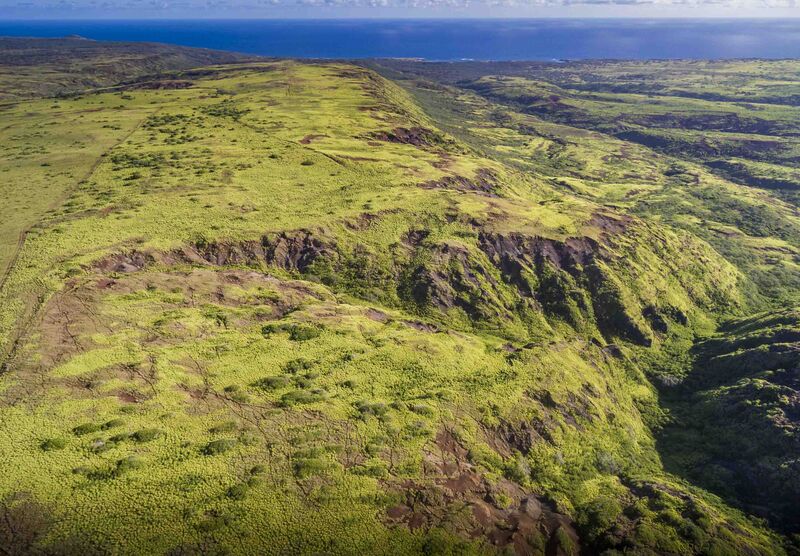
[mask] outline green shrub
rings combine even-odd
[[[318,475],[325,472],[330,468],[330,464],[328,461],[320,459],[299,459],[294,462],[293,469],[295,476],[300,479],[308,478],[313,475]]]
[[[584,529],[593,537],[597,537],[603,533],[613,525],[622,511],[620,503],[614,498],[607,496],[601,496],[587,504],[579,520]]]
[[[229,396],[232,401],[239,403],[245,403],[249,402],[250,398],[247,393],[243,392],[235,392]]]
[[[301,358],[295,359],[288,362],[283,366],[283,370],[288,373],[293,374],[312,368],[314,362]]]
[[[530,468],[527,462],[523,457],[519,456],[506,462],[503,468],[503,474],[509,479],[519,484],[524,485],[529,481],[531,472]]]
[[[144,461],[137,456],[128,456],[128,457],[118,460],[116,464],[116,467],[113,473],[116,476],[118,476],[129,471],[130,471],[144,467]]]
[[[434,410],[426,404],[416,403],[410,405],[409,409],[415,413],[422,415],[430,416],[434,414]]]
[[[247,481],[247,485],[251,488],[255,488],[263,484],[264,484],[264,479],[260,477],[254,476],[250,476]]]
[[[102,430],[106,430],[124,425],[125,421],[119,418],[117,418],[106,422],[100,427]]]
[[[236,439],[220,439],[208,443],[202,450],[205,455],[215,455],[227,452],[235,448],[238,443]]]
[[[116,443],[123,442],[130,439],[132,435],[129,433],[120,433],[118,434],[113,436],[108,439],[109,442]]]
[[[559,553],[569,556],[577,556],[578,552],[578,548],[576,547],[575,543],[568,533],[560,526],[556,531],[555,535],[557,542]]]
[[[315,325],[295,323],[289,324],[278,324],[274,323],[262,326],[262,335],[268,336],[274,333],[284,332],[289,334],[289,338],[293,341],[304,341],[316,338],[320,335],[322,330],[320,326]]]
[[[496,471],[501,469],[505,470],[505,464],[502,458],[497,452],[482,444],[476,444],[469,449],[467,456],[468,460],[474,464],[480,465],[490,470]]]
[[[251,385],[254,387],[265,390],[274,390],[286,387],[290,384],[289,378],[284,376],[272,376],[270,377],[266,377],[255,382]]]
[[[321,334],[320,328],[316,326],[306,325],[293,325],[289,332],[289,338],[293,341],[304,341],[316,338]]]
[[[368,461],[352,469],[352,473],[359,475],[380,478],[387,476],[388,472],[388,463],[376,458]]]
[[[325,397],[318,393],[310,392],[306,390],[294,390],[281,396],[280,405],[284,407],[290,407],[296,405],[300,405],[312,403],[320,401]]]
[[[53,438],[43,441],[40,445],[41,449],[45,451],[61,450],[66,447],[66,440],[59,438]]]
[[[357,410],[363,415],[369,415],[380,416],[384,415],[389,412],[389,408],[386,403],[380,402],[376,402],[372,403],[364,401],[360,401],[356,403]]]
[[[229,498],[236,500],[240,500],[244,499],[246,495],[250,488],[249,484],[243,483],[239,483],[232,486],[227,490],[226,495]]]
[[[102,440],[97,440],[93,441],[90,447],[91,451],[97,454],[102,453],[111,449],[113,445]]]
[[[236,430],[238,424],[234,421],[226,421],[215,426],[209,429],[210,432],[214,434],[229,432]]]
[[[80,436],[100,431],[100,426],[96,424],[92,423],[84,423],[73,428],[72,431],[74,434]]]
[[[137,442],[148,442],[156,439],[163,435],[163,433],[161,430],[153,428],[149,428],[145,429],[142,429],[135,432],[130,437]]]
[[[266,468],[267,467],[262,464],[256,464],[250,469],[249,473],[252,475],[258,475],[263,474],[266,472]]]

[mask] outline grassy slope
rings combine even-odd
[[[0,541],[57,551],[178,552],[318,552],[351,553],[486,552],[492,545],[526,553],[608,549],[684,553],[781,553],[780,537],[712,496],[663,471],[651,429],[664,419],[654,389],[636,362],[679,348],[718,319],[747,307],[748,278],[693,235],[600,206],[595,195],[575,194],[545,173],[518,171],[512,148],[489,158],[477,148],[484,133],[514,134],[508,127],[482,131],[468,141],[446,134],[398,86],[351,65],[269,62],[184,74],[191,88],[97,93],[53,102],[39,100],[41,117],[57,129],[73,127],[63,114],[101,114],[116,126],[62,204],[37,220],[1,289],[0,334],[9,351],[2,380],[0,490],[7,524]],[[20,138],[21,158],[5,164],[12,173],[22,159],[34,167],[52,158],[48,152],[24,151],[39,138]],[[2,118],[20,120],[31,104],[10,105]]]
[[[733,183],[709,172],[716,170],[705,150],[658,152],[612,136],[631,122],[661,114],[670,117],[648,122],[648,134],[667,124],[680,140],[695,133],[680,126],[725,125],[741,129],[715,134],[723,141],[762,139],[741,133],[747,126],[773,129],[775,145],[790,146],[796,134],[796,119],[783,116],[796,110],[796,64],[789,62],[690,63],[686,62],[618,63],[541,66],[468,64],[461,75],[451,66],[438,68],[433,64],[412,65],[389,63],[380,69],[399,79],[456,134],[471,138],[475,145],[515,165],[531,169],[582,196],[611,203],[615,207],[686,230],[705,239],[753,281],[754,288],[746,288],[753,308],[772,306],[778,313],[762,315],[754,321],[753,342],[775,333],[770,319],[787,320],[782,316],[797,300],[797,224],[792,193],[796,183],[766,183],[750,178]],[[664,388],[665,402],[675,413],[676,424],[667,428],[662,449],[671,470],[680,471],[733,501],[791,531],[798,527],[789,501],[796,497],[795,444],[797,385],[793,377],[792,322],[784,323],[774,344],[766,339],[756,350],[736,351],[736,321],[721,330],[719,342],[730,342],[727,364],[710,386],[698,378],[708,374],[710,342],[686,354],[690,342],[679,342],[665,351],[669,355],[654,363],[655,372],[690,374],[687,384]],[[790,176],[795,165],[790,157],[767,165],[757,160],[767,155],[753,148],[745,161],[748,168],[763,166]],[[408,79],[410,73],[468,86],[468,90]],[[787,342],[783,359],[772,360],[781,342]],[[472,93],[476,91],[507,103],[500,106]],[[518,77],[484,77],[493,71]],[[549,84],[522,79],[533,76],[553,82]],[[612,92],[616,108],[608,104]],[[541,92],[546,87],[555,99]],[[556,110],[541,110],[556,103]],[[745,97],[761,104],[744,103]]]
[[[107,97],[102,102],[78,103],[56,99],[50,100],[36,98],[76,94],[88,89],[107,87],[123,81],[161,72],[244,59],[240,54],[159,45],[97,42],[83,39],[28,39],[0,38],[3,59],[0,63],[0,111],[3,115],[0,130],[0,164],[2,168],[2,194],[5,201],[0,209],[0,283],[6,279],[8,267],[15,258],[30,228],[49,211],[60,207],[70,193],[93,171],[101,155],[115,145],[127,138],[152,111],[151,107],[129,106],[124,103],[109,104],[119,97]],[[146,80],[145,87],[163,86],[172,82],[168,79]],[[34,97],[23,111],[17,101]]]
[[[509,64],[467,64],[459,75],[457,67],[383,62],[394,69],[467,87],[451,93],[461,97],[473,129],[463,130],[483,137],[484,146],[508,161],[547,176],[578,193],[651,219],[659,219],[705,239],[755,281],[766,297],[779,305],[796,303],[800,277],[796,262],[799,236],[792,173],[796,165],[797,147],[796,69],[791,62],[703,63],[664,62],[549,65]],[[765,176],[774,171],[780,173],[786,183],[763,183],[749,173]],[[471,90],[504,104],[499,105],[469,94]],[[664,137],[664,142],[650,142],[649,137]],[[444,113],[453,109],[443,104],[440,108]],[[501,76],[492,76],[493,71],[506,72]]]

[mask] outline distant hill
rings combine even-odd
[[[111,86],[147,75],[196,67],[247,61],[255,57],[235,53],[154,43],[118,42],[99,42],[75,35],[62,38],[22,38],[0,37],[0,51],[4,54],[0,59],[0,100],[59,95],[94,88]]]

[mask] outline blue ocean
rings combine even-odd
[[[96,40],[153,41],[271,56],[321,58],[407,57],[442,60],[666,59],[767,58],[800,58],[800,19],[757,20],[572,19],[459,20],[208,20],[74,21],[0,21],[0,35],[50,37],[77,35]]]

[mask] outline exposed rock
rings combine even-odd
[[[305,136],[299,141],[301,145],[302,144],[306,145],[310,144],[315,140],[327,137],[327,135],[323,134],[309,134]]]
[[[282,232],[278,234],[263,236],[260,241],[253,240],[236,242],[218,241],[208,242],[204,241],[196,243],[175,253],[182,260],[193,263],[204,262],[219,266],[234,265],[253,265],[264,264],[273,265],[289,270],[304,272],[320,257],[334,257],[336,252],[332,244],[322,240],[309,231],[303,230],[295,232]]]
[[[459,191],[477,192],[494,195],[497,183],[496,176],[490,170],[484,169],[480,169],[475,173],[475,177],[471,179],[463,176],[458,175],[446,176],[437,180],[424,182],[421,186],[427,189],[451,189]]]
[[[132,89],[159,90],[165,90],[186,89],[194,86],[194,82],[187,80],[170,79],[166,80],[161,80],[147,81],[134,84],[123,88]]]
[[[275,236],[262,238],[262,243],[264,247],[266,261],[289,270],[305,271],[316,260],[321,257],[334,255],[335,251],[331,245],[323,241],[307,231],[302,231],[291,234],[281,233]]]
[[[543,509],[542,502],[533,496],[529,496],[521,502],[520,509],[528,516],[535,521],[538,521],[542,515]]]
[[[257,261],[264,260],[264,256],[265,252],[262,244],[257,241],[235,242],[199,242],[194,244],[193,249],[194,253],[202,260],[212,264],[220,266],[227,265],[244,265],[253,264]]]
[[[523,296],[535,299],[547,312],[564,319],[576,326],[580,326],[582,321],[595,319],[602,332],[609,336],[620,336],[640,344],[649,345],[649,333],[641,328],[622,302],[619,287],[599,263],[610,256],[605,248],[597,241],[588,237],[572,237],[562,241],[513,233],[504,235],[484,232],[479,235],[480,247],[500,270],[506,282],[516,287]]]
[[[515,283],[524,289],[527,285],[519,282],[519,275],[523,265],[530,267],[546,260],[561,270],[576,271],[581,266],[588,264],[602,251],[598,242],[590,238],[571,238],[561,241],[516,233],[504,234],[481,232],[479,236],[480,247],[494,264]]]
[[[126,273],[139,271],[149,264],[154,262],[155,258],[152,254],[134,250],[126,253],[119,253],[105,258],[95,263],[94,268],[104,272],[119,272]]]
[[[465,247],[455,244],[443,243],[433,247],[430,253],[429,261],[414,268],[409,275],[407,288],[413,301],[422,307],[434,307],[444,311],[457,307],[476,319],[489,318],[498,314],[498,307],[492,307],[485,297],[485,288],[496,284],[496,281],[488,269],[472,258]]]
[[[415,127],[409,128],[399,127],[389,131],[375,132],[370,135],[370,138],[380,141],[402,144],[408,144],[416,146],[431,146],[443,142],[436,132],[422,127]]]
[[[468,462],[467,451],[449,431],[440,431],[436,438],[437,451],[426,453],[426,462],[431,474],[427,482],[403,481],[401,487],[405,500],[387,510],[387,520],[393,523],[404,523],[412,529],[427,529],[440,526],[445,519],[448,527],[467,537],[482,538],[495,547],[508,550],[518,555],[541,554],[542,547],[553,547],[553,554],[566,554],[558,551],[565,536],[579,547],[579,538],[573,522],[567,516],[558,513],[547,503],[515,483],[503,478],[490,482]],[[466,508],[470,513],[459,512],[457,519],[450,518],[453,509]]]

